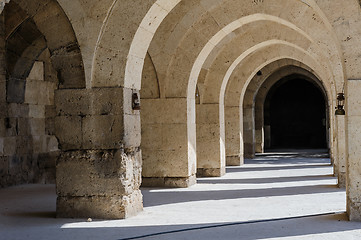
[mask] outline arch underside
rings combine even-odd
[[[177,3],[159,25],[146,52],[148,57],[148,63],[145,67],[152,65],[153,77],[143,75],[142,87],[147,88],[151,87],[156,95],[148,96],[143,100],[147,107],[156,101],[160,104],[172,101],[183,101],[182,108],[187,101],[187,108],[182,110],[186,113],[186,119],[182,120],[187,130],[183,149],[188,156],[185,160],[189,167],[188,176],[182,174],[182,177],[190,177],[198,168],[198,175],[222,175],[228,158],[238,163],[242,163],[244,134],[243,123],[248,122],[243,119],[242,106],[247,101],[254,102],[258,91],[262,87],[257,72],[267,71],[269,76],[282,68],[281,62],[287,62],[314,75],[326,91],[329,109],[334,108],[336,92],[342,91],[344,75],[342,55],[338,41],[328,21],[316,4],[305,4],[300,1],[289,1],[286,6],[293,11],[283,11],[285,6],[278,2],[263,3],[256,7],[244,6],[231,7],[234,1],[227,1],[221,4],[214,2],[206,6],[197,0]],[[142,118],[143,126],[151,126],[154,122],[147,124],[152,113],[147,111]],[[145,150],[145,162],[158,158],[156,153],[150,154]],[[147,144],[156,140],[146,136],[146,141],[143,141],[143,149],[150,149]],[[334,117],[330,115],[331,135],[335,128]],[[255,124],[249,123],[247,131],[255,131]],[[139,86],[139,83],[129,84],[125,82],[124,86]],[[164,176],[170,177],[169,173],[163,167]],[[227,17],[221,15],[227,8]],[[304,20],[313,15],[311,22]],[[168,129],[174,123],[166,123]],[[254,112],[254,105],[248,112]],[[158,128],[165,124],[157,123]],[[335,145],[331,142],[332,152]],[[180,177],[179,172],[173,177]],[[252,94],[246,92],[251,88]],[[186,17],[193,16],[191,21]],[[126,75],[123,81],[128,81]],[[132,64],[130,59],[127,64]]]

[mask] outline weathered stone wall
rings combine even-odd
[[[48,51],[47,50],[42,53],[34,64],[30,73],[25,82],[25,86],[11,85],[8,82],[6,92],[10,94],[19,92],[19,87],[25,87],[24,96],[19,96],[25,100],[22,102],[17,101],[13,103],[10,98],[2,104],[2,112],[5,113],[1,119],[0,128],[0,150],[2,163],[0,179],[0,186],[4,187],[7,186],[25,183],[55,183],[55,165],[59,152],[57,139],[54,135],[54,119],[55,115],[54,100],[54,91],[57,87],[56,83],[57,79],[51,64]],[[12,81],[10,78],[7,82]]]
[[[16,156],[21,157],[15,166],[9,166],[14,170],[12,176],[20,179],[16,184],[36,181],[41,174],[41,169],[50,169],[54,181],[54,167],[56,158],[57,206],[57,216],[68,217],[122,218],[133,215],[142,209],[142,197],[139,189],[141,182],[140,119],[139,111],[132,109],[132,94],[140,91],[134,87],[125,88],[107,84],[107,88],[91,88],[90,79],[86,85],[84,66],[82,57],[85,57],[87,76],[90,77],[92,58],[92,52],[97,48],[92,40],[97,39],[109,7],[111,8],[111,1],[96,2],[91,0],[85,4],[78,1],[58,1],[66,8],[62,9],[57,0],[12,0],[5,8],[4,13],[6,21],[5,29],[6,71],[4,111],[9,118],[9,132],[3,148],[7,150],[9,157]],[[85,6],[89,9],[76,16],[73,14]],[[28,162],[20,161],[22,158],[31,159],[28,168],[22,167]],[[90,28],[84,29],[83,23],[93,20]],[[104,77],[113,72],[101,67]],[[115,68],[117,74],[123,66],[118,63]],[[102,11],[92,7],[102,5]],[[120,76],[114,73],[113,77],[119,80]],[[106,61],[112,60],[106,53]],[[47,48],[45,56],[40,53]],[[46,70],[51,70],[51,74],[47,74]],[[127,36],[125,41],[132,41]],[[76,36],[81,40],[79,45]],[[108,81],[109,77],[100,80]],[[7,145],[12,146],[8,151]],[[87,19],[80,19],[87,15]],[[73,29],[78,29],[76,34]]]
[[[70,24],[57,2],[52,0],[44,1],[32,1],[12,0],[5,8],[1,15],[1,56],[2,62],[1,79],[1,87],[0,150],[1,163],[0,172],[0,187],[26,183],[55,183],[55,167],[59,152],[58,140],[55,136],[55,126],[54,121],[56,113],[54,99],[54,91],[58,88],[80,87],[85,86],[84,73],[79,48]]]

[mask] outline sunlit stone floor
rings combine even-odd
[[[24,185],[0,190],[0,239],[140,239],[328,239],[361,239],[361,223],[347,222],[345,212],[345,191],[336,187],[337,181],[333,176],[333,170],[327,155],[321,151],[291,153],[279,151],[267,154],[258,155],[256,159],[246,161],[246,165],[239,167],[228,167],[226,176],[219,178],[198,178],[198,184],[187,189],[142,189],[144,197],[144,211],[135,217],[124,220],[105,221],[96,219],[89,223],[84,219],[55,219],[55,202],[56,198],[54,185]]]

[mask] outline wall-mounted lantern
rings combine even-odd
[[[132,109],[135,110],[140,110],[140,103],[139,98],[137,93],[133,93],[132,96]]]
[[[335,115],[345,115],[344,104],[345,100],[344,93],[338,93],[337,98],[337,106],[336,108]]]

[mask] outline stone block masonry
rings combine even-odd
[[[116,219],[132,216],[142,210],[143,206],[140,190],[141,178],[142,156],[136,134],[127,136],[135,139],[124,144],[124,129],[127,125],[125,118],[130,117],[137,118],[140,114],[130,109],[124,112],[123,95],[132,90],[120,88],[103,88],[101,89],[65,89],[57,90],[55,96],[56,113],[55,124],[55,130],[62,152],[57,162],[56,171],[57,197],[57,216],[62,217]]]

